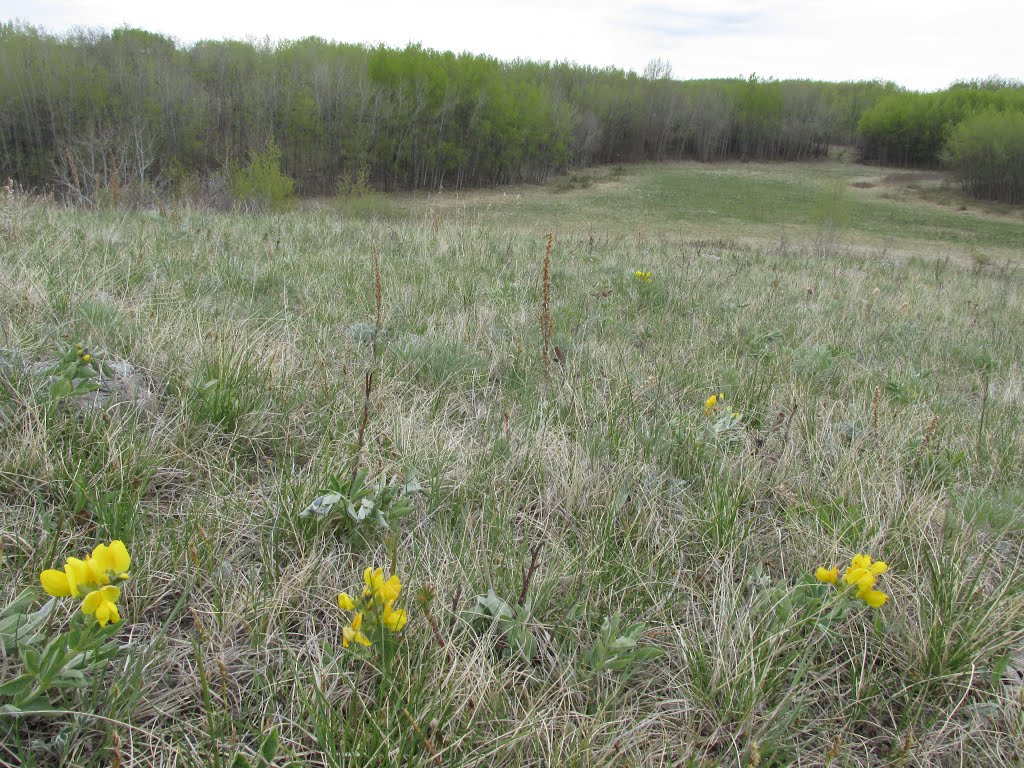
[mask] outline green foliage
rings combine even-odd
[[[58,361],[52,368],[44,372],[43,376],[54,377],[48,389],[51,400],[56,403],[69,398],[83,395],[98,390],[100,386],[96,379],[105,368],[90,351],[80,344],[71,347],[64,348]],[[108,368],[106,374],[110,373]]]
[[[899,376],[887,380],[885,384],[885,391],[896,403],[905,404],[924,402],[931,398],[934,394],[934,382],[932,378],[933,371],[930,369],[911,367]]]
[[[278,754],[280,743],[279,731],[273,727],[261,740],[256,757],[252,760],[241,754],[236,754],[231,763],[231,768],[272,768],[275,758]]]
[[[537,641],[530,627],[532,616],[532,602],[528,597],[523,604],[512,604],[497,596],[492,587],[485,595],[477,595],[473,606],[465,612],[463,618],[478,632],[482,633],[493,627],[496,631],[504,648],[510,650],[524,660],[529,662],[533,660],[537,651]]]
[[[302,519],[314,520],[326,528],[344,537],[350,537],[370,523],[386,529],[393,523],[412,512],[411,497],[424,489],[417,479],[415,470],[411,467],[406,469],[404,483],[397,477],[381,479],[373,484],[367,484],[367,471],[361,468],[352,478],[342,478],[333,474],[322,491],[298,516]]]
[[[5,673],[0,685],[0,715],[54,709],[57,705],[59,692],[64,689],[88,687],[93,684],[91,677],[119,652],[120,646],[109,639],[117,630],[117,625],[111,624],[101,630],[92,618],[77,613],[70,631],[57,631],[52,625],[52,614],[57,602],[55,597],[36,610],[30,610],[37,594],[35,589],[26,589],[0,612],[0,645],[7,660],[0,660],[0,669]],[[20,662],[21,672],[8,676],[9,659],[15,655]]]
[[[947,139],[958,125],[967,118],[989,111],[1024,111],[1024,87],[1007,85],[1005,87],[987,88],[955,86],[945,91],[934,93],[920,93],[906,92],[887,96],[864,113],[859,123],[861,157],[862,161],[903,166],[938,167]]]
[[[989,109],[965,120],[952,131],[942,154],[943,162],[956,173],[965,192],[973,197],[1016,203],[1024,202],[1024,103],[1020,111],[999,111]]]
[[[661,648],[637,645],[647,628],[645,623],[634,623],[624,626],[620,625],[621,615],[617,612],[608,616],[604,620],[593,645],[587,655],[587,662],[591,671],[595,673],[604,671],[633,672],[633,668],[646,661],[660,657],[665,653]]]
[[[276,211],[286,210],[295,199],[295,182],[280,170],[281,151],[273,144],[260,152],[252,152],[248,165],[233,170],[231,174],[231,187],[233,198],[244,206],[255,206]]]
[[[92,199],[105,190],[119,199],[123,184],[159,180],[168,190],[192,198],[219,170],[261,155],[270,144],[280,147],[279,162],[232,175],[237,199],[275,207],[288,198],[285,176],[292,178],[299,195],[332,195],[339,180],[360,176],[377,191],[405,188],[445,189],[526,181],[540,182],[571,169],[597,164],[688,158],[803,159],[825,155],[830,143],[852,143],[859,115],[895,86],[879,83],[831,83],[745,79],[678,82],[667,77],[648,79],[619,69],[518,61],[505,63],[486,56],[434,51],[413,44],[401,50],[334,43],[314,38],[271,45],[234,41],[203,41],[180,48],[169,38],[135,29],[59,37],[11,25],[0,48],[0,102],[10,106],[0,117],[0,173],[33,186],[53,185],[72,199]],[[586,186],[582,176],[560,184]],[[221,195],[199,194],[217,204]]]

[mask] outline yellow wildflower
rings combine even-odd
[[[63,571],[52,569],[45,570],[40,575],[40,581],[45,591],[49,594],[56,597],[82,597],[101,585],[96,580],[92,569],[87,562],[73,557],[68,557]]]
[[[725,399],[724,393],[716,393],[718,394],[713,394],[706,399],[705,404],[705,415],[709,416],[720,408]]]
[[[368,637],[360,630],[363,618],[363,613],[356,613],[354,616],[350,626],[343,628],[343,647],[347,648],[352,641],[368,647],[372,644]]]
[[[383,607],[383,612],[381,620],[384,626],[394,632],[398,632],[404,627],[407,622],[407,615],[404,609],[393,610],[393,601],[387,601]]]
[[[88,593],[82,603],[81,610],[88,615],[94,615],[100,626],[105,627],[108,622],[117,623],[120,619],[116,601],[120,594],[120,590],[113,586],[104,586],[99,589]]]
[[[850,567],[846,569],[842,579],[848,584],[855,585],[857,589],[857,597],[873,608],[879,608],[887,601],[888,597],[885,593],[874,589],[877,582],[877,577],[888,571],[888,565],[883,561],[873,561],[869,555],[857,554],[852,558]]]
[[[48,569],[40,573],[40,582],[47,593],[56,597],[82,597],[101,587],[108,585],[113,581],[122,581],[128,578],[131,558],[125,546],[120,540],[115,540],[108,544],[100,544],[95,547],[92,554],[83,560],[73,557],[68,557],[63,571]]]
[[[401,587],[399,578],[394,574],[385,581],[382,568],[373,569],[369,567],[364,570],[364,579],[366,586],[363,591],[363,598],[371,598],[383,604],[397,600]]]
[[[355,609],[355,604],[351,596],[344,592],[343,592],[338,595],[338,605],[341,610],[350,611]]]
[[[104,585],[108,584],[112,581],[122,581],[128,578],[131,558],[123,542],[119,540],[114,540],[108,545],[102,543],[96,546],[91,556],[86,561],[95,577],[94,580],[97,584]]]
[[[867,590],[865,591],[858,592],[858,598],[862,599],[870,608],[879,608],[887,601],[888,597],[885,593],[875,590]]]

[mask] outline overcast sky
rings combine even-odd
[[[489,3],[484,0],[360,0],[259,2],[83,0],[0,0],[0,17],[19,19],[58,33],[79,25],[111,29],[125,24],[167,34],[185,43],[203,39],[266,37],[276,40],[317,36],[338,41],[403,46],[413,41],[434,49],[484,53],[501,59],[568,60],[595,66],[611,65],[640,72],[654,56],[670,61],[676,79],[747,76],[836,80],[885,79],[919,90],[941,89],[956,80],[999,76],[1024,80],[1024,0],[774,0],[640,0],[521,0]]]

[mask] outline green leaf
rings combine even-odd
[[[77,396],[100,390],[100,385],[95,382],[86,380],[88,381],[83,381],[76,385],[72,392],[72,396]]]
[[[410,466],[405,468],[405,484],[402,489],[402,493],[408,495],[421,492],[424,490],[417,478],[415,467]]]
[[[262,759],[268,767],[278,753],[279,747],[279,734],[276,728],[270,730],[265,736],[260,746],[259,752]]]
[[[58,378],[51,383],[49,390],[50,398],[57,399],[61,399],[71,395],[73,390],[73,386],[70,380],[65,378]]]
[[[341,493],[330,493],[316,497],[299,515],[300,518],[306,518],[315,515],[321,518],[326,517],[331,511],[334,506],[345,498]]]
[[[0,695],[4,696],[15,697],[19,696],[27,692],[31,687],[35,679],[33,675],[27,674],[23,674],[13,679],[0,684]]]
[[[69,660],[67,656],[67,635],[61,634],[55,637],[47,644],[42,656],[39,675],[41,679],[48,680],[54,677]]]
[[[1011,655],[1008,651],[1000,657],[996,659],[993,665],[990,677],[990,683],[993,688],[997,687],[1000,682],[1003,675],[1009,666]]]
[[[16,614],[23,614],[26,609],[34,602],[39,591],[33,587],[24,588],[3,610],[0,610],[0,619],[12,617]]]
[[[27,671],[34,676],[38,675],[41,667],[41,659],[39,651],[31,647],[23,647],[20,649],[22,659]]]

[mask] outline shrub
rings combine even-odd
[[[281,171],[280,164],[281,150],[272,142],[264,151],[252,153],[249,163],[244,167],[233,169],[231,173],[231,190],[235,201],[243,207],[276,210],[288,209],[295,197],[295,181]]]

